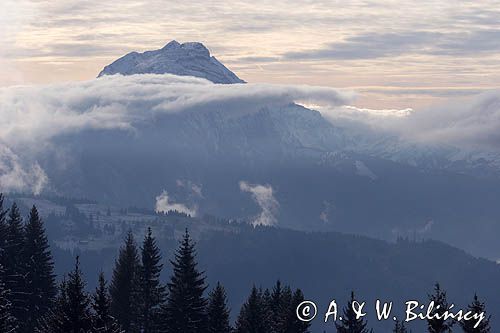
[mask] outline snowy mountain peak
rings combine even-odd
[[[228,84],[237,83],[245,83],[214,57],[210,55],[210,51],[201,43],[197,42],[189,42],[181,44],[173,39],[161,49],[142,53],[132,52],[120,58],[104,68],[98,76],[118,74],[127,75],[151,73],[149,74],[163,74],[167,73],[176,75],[201,77],[216,83]]]
[[[181,44],[175,40],[173,40],[171,41],[165,45],[162,49],[165,50],[171,48],[176,48],[180,47]]]

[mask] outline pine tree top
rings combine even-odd
[[[127,330],[135,329],[137,325],[137,316],[138,310],[136,305],[138,301],[140,287],[139,282],[139,276],[141,268],[138,250],[132,232],[128,231],[124,244],[120,249],[114,268],[109,290],[111,297],[111,312],[123,329]]]
[[[155,239],[152,235],[151,227],[148,230],[143,242],[141,249],[141,255],[143,270],[148,273],[153,276],[147,278],[158,278],[163,267],[163,264],[161,264],[161,253]]]
[[[188,276],[194,279],[200,287],[203,286],[203,291],[207,288],[204,285],[204,272],[197,270],[197,263],[195,259],[196,255],[195,244],[191,238],[187,229],[183,238],[180,243],[180,246],[176,252],[174,260],[169,261],[173,265],[174,273],[172,279],[177,279],[177,275],[183,275]]]
[[[80,260],[78,255],[75,261],[75,265],[74,270],[68,273],[68,277],[66,283],[66,289],[67,295],[71,303],[72,302],[80,302],[81,305],[88,305],[89,301],[87,294],[85,292],[85,282],[83,278],[82,272],[80,268]]]
[[[169,291],[166,304],[163,309],[165,320],[165,325],[179,331],[190,333],[206,332],[206,309],[207,301],[204,297],[204,293],[207,287],[205,283],[205,278],[204,273],[198,270],[195,255],[194,243],[191,239],[187,230],[175,255],[175,259],[171,261],[173,268],[173,274],[167,286]]]
[[[92,297],[92,307],[95,313],[102,317],[106,317],[110,315],[109,308],[110,299],[108,295],[105,277],[103,272],[100,272],[98,279],[98,286],[96,287],[94,295]]]
[[[120,249],[115,270],[126,269],[129,265],[134,265],[138,266],[139,260],[138,249],[132,232],[129,230],[125,239],[125,243]]]
[[[430,315],[439,314],[443,314],[449,307],[447,299],[446,292],[442,290],[440,284],[436,283],[434,287],[434,293],[429,296],[429,301],[434,303],[434,307]],[[450,331],[454,324],[453,320],[448,320],[432,318],[427,320],[427,326],[430,333],[439,333],[446,332]]]
[[[23,229],[23,221],[18,207],[16,203],[14,202],[11,207],[8,214],[7,222],[8,226],[7,226],[10,237],[18,236],[21,237]]]
[[[335,323],[336,328],[339,333],[369,333],[368,329],[366,328],[367,324],[362,317],[358,319],[355,311],[354,310],[353,304],[356,300],[354,293],[355,292],[351,292],[350,300],[346,307],[343,310],[342,320],[340,324]]]
[[[224,288],[219,281],[217,283],[215,287],[209,294],[209,307],[223,307],[225,308],[227,301],[227,297],[226,292]]]
[[[485,319],[476,327],[474,327],[478,321],[472,320],[467,321],[465,320],[460,322],[460,325],[464,333],[489,333],[491,329],[490,325],[490,321],[491,317],[486,314],[486,308],[485,303],[480,301],[476,293],[472,302],[468,305],[467,310],[476,313],[485,313]]]
[[[208,313],[208,333],[227,333],[231,332],[231,328],[229,322],[230,315],[230,311],[227,306],[227,296],[224,287],[218,282],[216,286],[209,294],[209,301],[207,313]]]
[[[29,218],[25,228],[25,235],[23,253],[23,258],[25,272],[24,287],[26,296],[27,314],[27,326],[25,330],[31,331],[36,322],[41,316],[45,315],[52,305],[57,292],[56,281],[56,277],[54,273],[54,264],[49,244],[42,221],[35,206],[33,206],[30,212]]]
[[[39,216],[38,212],[35,206],[33,206],[30,212],[29,218],[24,229],[25,229],[25,251],[30,258],[38,263],[41,261],[45,264],[49,266],[50,270],[52,270],[54,265],[51,255],[49,242],[46,233],[44,225],[42,220]]]

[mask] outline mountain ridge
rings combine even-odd
[[[108,65],[99,73],[98,78],[107,75],[121,74],[123,75],[146,74],[171,74],[183,76],[191,76],[204,78],[214,83],[225,84],[246,83],[216,59],[202,43],[196,42],[192,42],[180,43],[173,40],[160,49],[141,53],[135,51],[127,54]]]

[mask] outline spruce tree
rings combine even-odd
[[[367,324],[362,317],[358,319],[354,310],[353,306],[353,302],[356,301],[354,294],[354,292],[351,292],[351,299],[347,306],[343,310],[342,320],[340,324],[336,323],[335,324],[338,333],[369,333],[368,329],[366,328]]]
[[[433,309],[431,313],[431,318],[437,314],[442,315],[449,307],[446,297],[446,292],[442,291],[439,283],[435,283],[434,294],[429,296],[429,301],[434,303]],[[452,320],[446,320],[443,318],[440,319],[434,318],[427,320],[427,324],[429,333],[444,333],[451,332],[451,329],[454,323]]]
[[[162,331],[172,333],[206,333],[207,318],[206,311],[207,301],[203,295],[206,288],[204,274],[198,270],[195,258],[196,255],[194,245],[186,228],[186,232],[178,250],[175,255],[175,260],[171,261],[173,268],[173,274],[168,285],[168,292],[167,301],[162,310],[162,316],[164,319],[162,325]]]
[[[158,332],[159,326],[159,312],[165,300],[165,288],[160,281],[160,275],[162,268],[160,251],[152,234],[151,228],[148,228],[141,250],[141,254],[142,264],[140,274],[140,301],[139,308],[140,324],[141,328],[144,333]]]
[[[287,332],[289,322],[287,320],[292,305],[293,293],[289,285],[285,285],[282,290],[280,299],[278,312],[280,316],[276,320],[276,333],[283,333]]]
[[[267,331],[272,332],[274,324],[273,323],[274,316],[273,309],[273,304],[272,295],[268,288],[266,288],[262,293],[261,297],[261,301],[263,310],[263,319],[262,317],[263,324]]]
[[[137,307],[139,303],[139,282],[140,264],[138,250],[133,237],[133,234],[129,231],[126,238],[124,246],[120,250],[119,255],[114,267],[112,279],[110,286],[111,304],[111,312],[114,317],[122,328],[128,333],[139,332],[138,319],[138,312]]]
[[[230,324],[230,312],[227,305],[227,296],[224,287],[218,282],[216,286],[209,294],[208,313],[208,326],[207,333],[231,333],[232,330]]]
[[[242,306],[239,315],[237,319],[236,324],[235,333],[268,333],[270,327],[265,323],[267,322],[266,317],[265,305],[263,299],[262,292],[253,285],[250,295],[247,300]]]
[[[89,295],[84,291],[85,285],[79,265],[79,259],[77,256],[74,270],[68,274],[68,278],[61,283],[59,293],[54,306],[48,313],[35,331],[41,333],[93,333],[92,318],[90,307]]]
[[[280,280],[278,280],[272,290],[272,292],[268,297],[264,294],[264,300],[267,304],[266,308],[267,318],[267,322],[266,324],[269,328],[269,333],[284,333],[291,329],[290,315],[291,311],[293,295],[291,288],[288,286],[283,286]]]
[[[460,325],[464,333],[489,333],[491,329],[490,326],[490,316],[487,316],[475,329],[476,320],[462,321],[461,320]],[[474,299],[470,305],[468,305],[467,311],[471,311],[473,313],[486,313],[485,308],[485,304],[479,300],[477,295],[474,295]]]
[[[19,323],[24,323],[27,315],[26,273],[26,268],[24,255],[24,244],[25,236],[22,218],[16,203],[13,203],[9,212],[7,219],[7,229],[5,245],[5,281],[6,287],[10,292],[12,307],[12,313]]]
[[[1,277],[0,278],[0,332],[13,333],[17,331],[16,319],[12,315],[12,307],[10,302],[9,291],[6,287]],[[0,276],[4,275],[3,274],[3,266],[0,265]]]
[[[278,280],[273,288],[268,302],[269,302],[268,308],[270,317],[268,320],[269,328],[270,333],[280,333],[283,329],[283,324],[286,319],[284,313],[287,309],[285,306],[283,298],[283,290],[280,279]]]
[[[92,319],[89,306],[90,304],[90,300],[88,295],[85,291],[85,284],[79,264],[79,258],[77,256],[74,270],[68,274],[68,278],[66,286],[67,287],[66,292],[68,303],[68,312],[71,325],[74,332],[86,331],[91,329],[91,319]]]
[[[54,265],[44,227],[37,210],[34,205],[30,213],[29,220],[25,228],[24,259],[26,274],[25,285],[27,312],[27,318],[25,328],[25,332],[32,332],[37,322],[49,309],[57,291],[55,282]]]
[[[108,292],[105,279],[102,271],[99,275],[98,285],[92,297],[92,302],[91,306],[93,310],[93,321],[94,333],[121,333],[122,331],[119,326],[115,319],[111,315],[110,311],[111,301]]]
[[[294,293],[291,301],[291,305],[288,310],[287,321],[287,326],[285,332],[290,333],[308,333],[311,323],[302,321],[297,317],[296,310],[299,305],[305,300],[303,293],[299,288]]]

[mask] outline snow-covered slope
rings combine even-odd
[[[104,68],[98,76],[118,74],[126,75],[150,73],[153,74],[163,74],[167,73],[176,75],[187,76],[192,76],[204,78],[215,83],[228,84],[244,82],[215,58],[203,44],[195,42],[185,43],[181,44],[174,40],[170,42],[161,49],[142,53],[132,52],[120,58]]]

